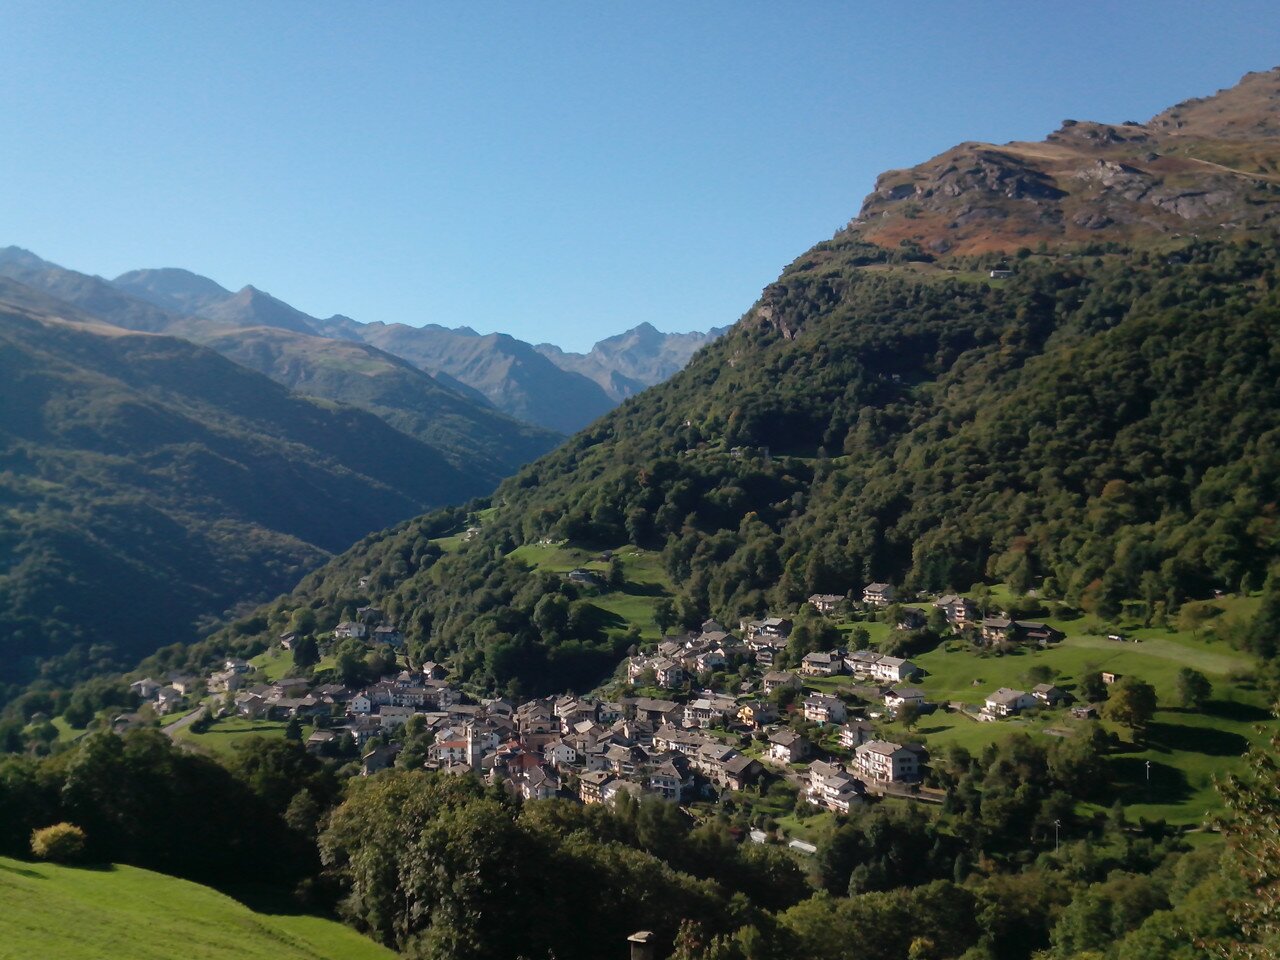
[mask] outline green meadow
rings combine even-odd
[[[1190,632],[1158,627],[1122,626],[1123,641],[1108,640],[1101,625],[1087,618],[1076,621],[1048,621],[1068,635],[1049,649],[1023,648],[1002,656],[981,653],[956,640],[911,659],[926,672],[919,684],[931,702],[962,704],[976,710],[997,687],[1028,689],[1035,683],[1033,668],[1048,668],[1058,686],[1073,692],[1084,674],[1103,670],[1140,679],[1155,686],[1159,707],[1144,743],[1134,743],[1128,730],[1106,722],[1103,727],[1117,736],[1119,745],[1109,759],[1128,815],[1187,825],[1201,824],[1221,806],[1213,781],[1242,768],[1241,756],[1250,745],[1262,742],[1275,724],[1264,695],[1253,684],[1254,659],[1207,632]],[[1017,731],[1041,737],[1078,735],[1088,722],[1075,720],[1062,708],[994,722],[978,722],[968,713],[939,711],[921,718],[911,732],[889,724],[887,735],[924,741],[935,752],[956,743],[974,752]],[[1176,676],[1184,666],[1201,671],[1213,683],[1213,696],[1203,710],[1186,709],[1177,703]],[[1218,603],[1224,617],[1248,615],[1255,603],[1251,598],[1228,598]]]
[[[658,600],[673,593],[672,586],[657,552],[622,544],[612,552],[622,561],[625,584],[619,589],[601,588],[599,595],[591,598],[591,603],[605,613],[610,626],[621,629],[636,625],[645,639],[659,639],[660,633],[653,619],[654,609]],[[564,544],[529,544],[517,548],[510,554],[531,568],[564,575],[573,569],[582,568],[606,575],[609,563],[600,559],[602,551],[589,550]]]
[[[0,858],[0,960],[51,958],[58,960],[353,960],[392,960],[395,954],[337,922],[313,916],[260,913],[208,887],[134,867],[74,868]]]
[[[229,755],[233,753],[237,745],[253,736],[283,737],[287,726],[286,722],[253,720],[238,716],[231,716],[213,722],[205,733],[196,733],[189,725],[176,732],[175,739],[219,755]]]

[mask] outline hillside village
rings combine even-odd
[[[742,619],[733,631],[715,620],[644,646],[620,665],[615,678],[594,694],[524,699],[474,697],[450,678],[448,666],[430,661],[409,669],[406,660],[372,684],[352,685],[285,676],[267,683],[250,660],[230,657],[206,677],[143,678],[131,688],[161,716],[183,711],[201,727],[233,716],[249,723],[287,723],[287,733],[316,755],[357,764],[366,777],[393,765],[479,776],[526,800],[570,796],[588,805],[649,796],[688,806],[734,797],[749,809],[758,798],[793,792],[798,807],[841,814],[871,799],[887,797],[939,804],[946,794],[932,784],[927,748],[909,738],[881,736],[883,726],[909,731],[919,718],[943,710],[973,723],[998,722],[1026,713],[1061,710],[1080,720],[1097,719],[1101,710],[1048,681],[1024,689],[992,688],[980,708],[959,702],[933,703],[919,684],[925,672],[907,657],[839,645],[793,657],[794,617]],[[1042,622],[981,615],[975,601],[954,593],[906,607],[888,583],[869,583],[857,597],[813,594],[806,604],[822,621],[850,616],[893,620],[893,632],[905,636],[929,619],[979,652],[1022,646],[1043,649],[1062,640],[1063,633]],[[331,630],[332,641],[355,640],[399,651],[404,637],[372,604]],[[295,630],[279,635],[277,656],[288,654],[302,639]],[[596,573],[576,567],[567,577],[603,586]],[[142,722],[137,713],[116,718],[117,731]],[[787,838],[755,828],[750,835],[758,842]],[[811,844],[792,838],[793,848],[812,853]],[[1104,672],[1101,682],[1115,683],[1120,676]]]

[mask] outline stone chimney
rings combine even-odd
[[[649,931],[640,931],[627,938],[630,945],[630,960],[655,960],[655,938],[653,933]]]

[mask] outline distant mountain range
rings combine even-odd
[[[320,330],[353,322],[337,317],[322,322],[250,286],[233,295],[210,280],[182,270],[136,271],[113,283],[60,267],[19,248],[0,249],[0,275],[17,281],[99,321],[136,331],[164,333],[201,343],[301,394],[360,407],[375,413],[400,430],[437,448],[444,458],[470,478],[473,494],[484,492],[529,459],[549,450],[561,439],[557,432],[511,419],[465,387],[462,391],[440,382],[414,364],[365,344],[328,336]],[[187,309],[201,309],[203,317],[184,313]]]
[[[661,382],[682,369],[696,350],[725,332],[725,327],[707,333],[663,334],[647,323],[598,343],[588,354],[567,353],[549,344],[534,346],[505,334],[481,335],[466,327],[452,329],[433,324],[417,327],[404,324],[363,323],[338,315],[323,319],[312,317],[249,285],[235,294],[211,280],[183,269],[132,270],[110,282],[116,289],[176,315],[199,318],[235,328],[264,327],[335,339],[363,342],[415,365],[446,385],[518,419],[566,434],[575,432],[638,391]],[[235,337],[223,330],[211,345],[227,353]],[[189,321],[179,327],[187,335],[204,339]],[[0,272],[5,258],[0,253]]]
[[[647,323],[598,343],[588,354],[569,353],[549,344],[533,345],[504,334],[481,335],[468,328],[359,322],[345,316],[313,317],[251,285],[233,293],[207,277],[179,268],[133,270],[110,281],[69,270],[18,247],[0,248],[0,276],[9,277],[127,329],[168,333],[207,344],[241,362],[255,353],[239,342],[239,330],[263,328],[328,340],[362,342],[430,374],[437,384],[516,419],[563,435],[577,431],[638,391],[659,383],[681,370],[697,349],[721,335],[727,327],[704,333],[663,334]],[[345,402],[361,402],[337,390],[331,377],[310,377],[305,370],[330,348],[293,341],[293,363],[287,372],[256,362],[249,365],[298,390]],[[328,359],[330,367],[353,355],[344,349]],[[326,381],[326,392],[319,393],[311,381]],[[252,338],[260,348],[261,333]]]
[[[597,383],[612,400],[619,402],[650,386],[663,382],[684,368],[698,349],[725,334],[731,327],[714,328],[706,333],[664,334],[646,322],[626,332],[597,342],[588,354],[568,353],[551,344],[539,344],[536,349],[563,370],[579,373]]]

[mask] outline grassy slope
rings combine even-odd
[[[0,960],[39,957],[79,960],[171,960],[175,957],[203,960],[388,960],[396,955],[338,923],[315,917],[260,914],[209,888],[135,867],[117,866],[106,870],[69,868],[0,858]]]
[[[264,682],[273,683],[285,677],[293,667],[292,654],[278,646],[273,646],[268,650],[249,661],[258,671],[257,676],[262,677]]]
[[[176,738],[187,742],[217,754],[229,755],[239,743],[252,736],[283,737],[287,723],[261,720],[252,720],[236,716],[216,721],[212,725],[205,733],[195,733],[189,725],[177,732]]]
[[[1162,818],[1179,823],[1197,824],[1220,806],[1212,780],[1240,768],[1240,756],[1249,744],[1262,742],[1261,724],[1275,725],[1269,718],[1265,696],[1240,679],[1248,676],[1254,660],[1220,640],[1162,628],[1127,628],[1124,635],[1143,641],[1118,643],[1083,631],[1099,626],[1087,619],[1073,622],[1049,621],[1068,634],[1063,642],[1047,650],[1024,650],[1008,656],[980,656],[972,651],[941,646],[914,659],[927,673],[920,685],[932,701],[979,705],[999,686],[1029,689],[1028,669],[1043,664],[1058,672],[1057,683],[1069,690],[1084,673],[1102,669],[1138,677],[1155,685],[1160,705],[1146,745],[1132,744],[1126,730],[1107,724],[1125,743],[1111,761],[1130,817]],[[913,734],[890,727],[888,732],[906,738],[924,739],[935,751],[954,743],[975,751],[1016,731],[1045,736],[1048,729],[1068,735],[1082,725],[1062,710],[992,723],[979,723],[962,714],[938,712],[921,719]],[[1176,708],[1176,673],[1185,665],[1202,671],[1214,685],[1214,698],[1203,712]],[[1228,615],[1248,613],[1254,602],[1232,598],[1221,602]],[[1152,762],[1151,782],[1147,783],[1145,762]]]
[[[637,626],[645,639],[658,639],[660,634],[653,619],[654,607],[659,599],[674,592],[658,553],[626,544],[613,549],[614,554],[621,558],[626,582],[620,590],[604,590],[591,600],[594,605],[617,619],[616,627]],[[600,552],[578,548],[565,544],[531,544],[516,548],[512,555],[533,568],[563,574],[580,567],[605,575],[609,565],[599,559]]]

